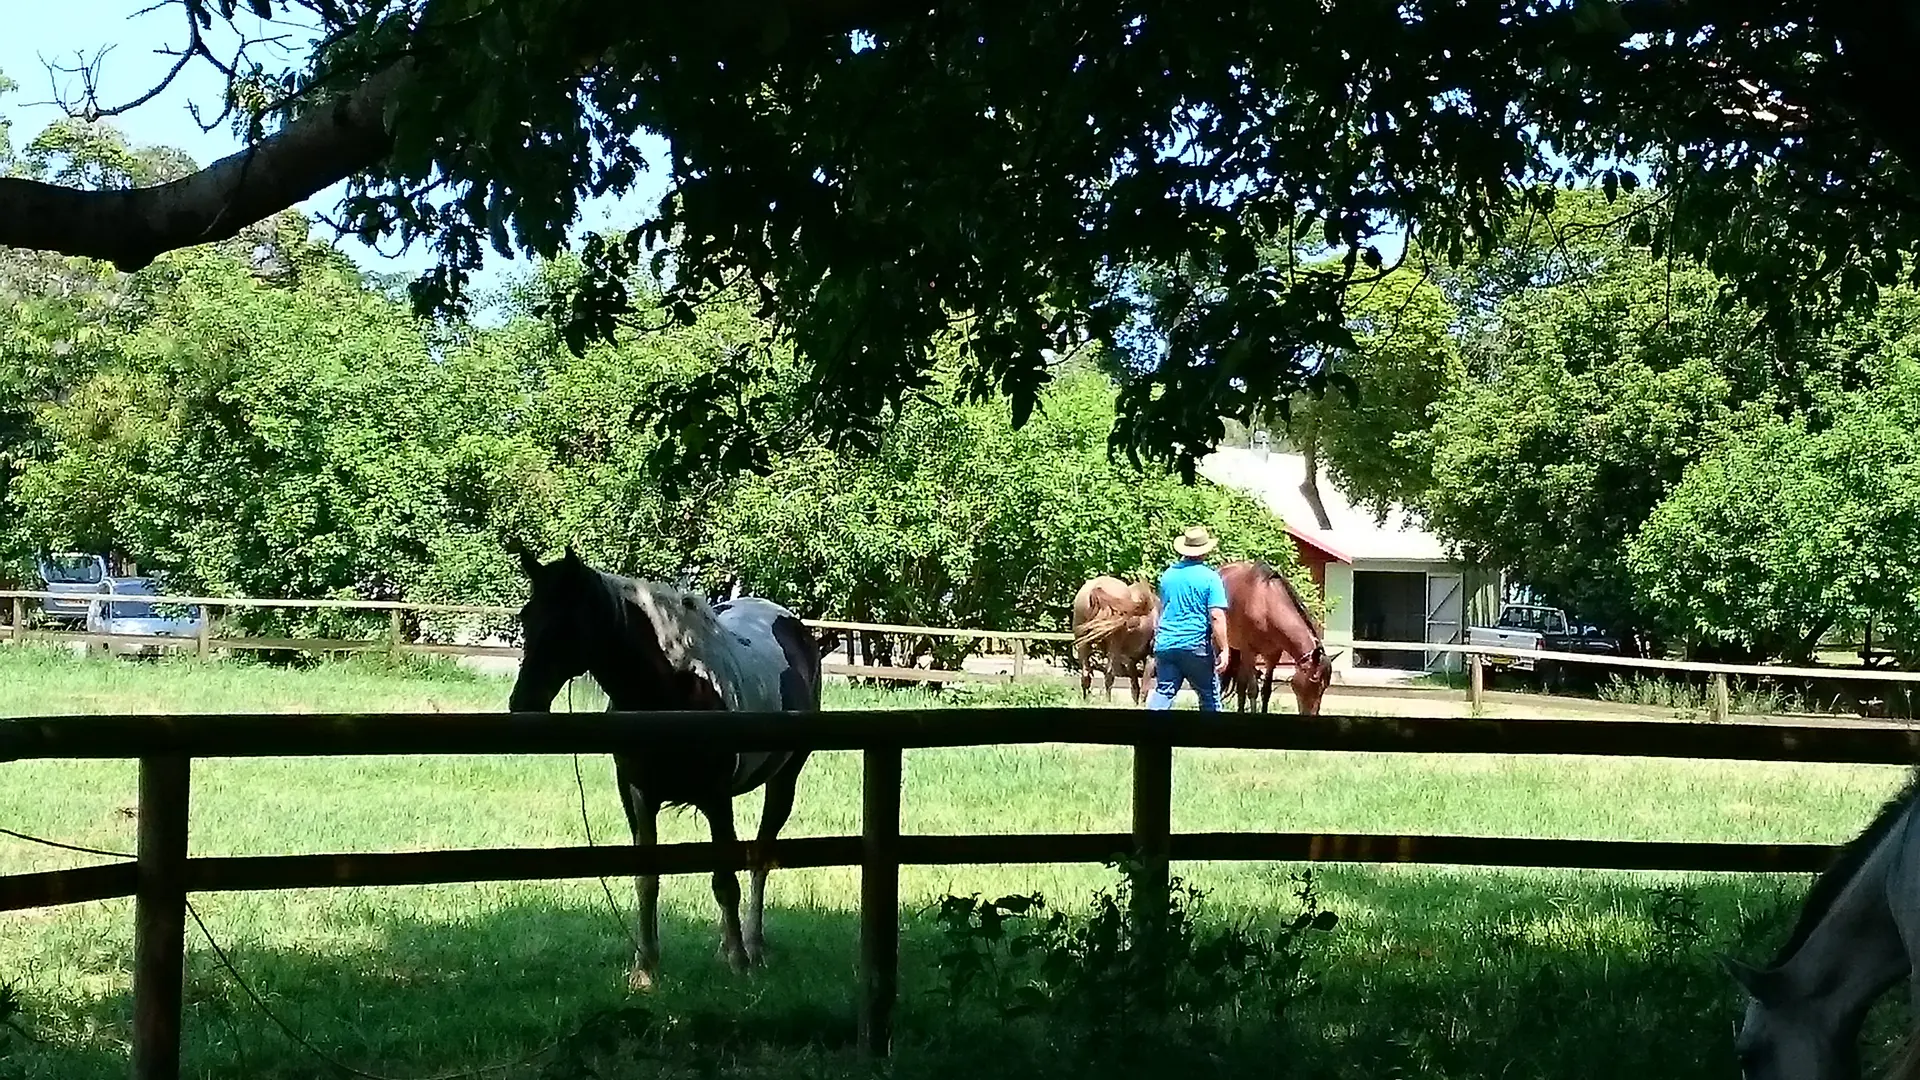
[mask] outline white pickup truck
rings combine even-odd
[[[1503,607],[1493,627],[1469,627],[1467,644],[1493,646],[1518,650],[1619,655],[1619,643],[1599,634],[1596,629],[1575,626],[1563,609],[1541,605],[1510,604]],[[1533,671],[1537,663],[1531,656],[1489,655],[1485,659],[1490,666],[1522,671]]]

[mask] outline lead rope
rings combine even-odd
[[[601,876],[599,880],[607,903],[610,916],[621,934],[626,937],[638,954],[639,940],[629,920],[624,917],[605,877]],[[596,846],[591,825],[580,755],[576,753],[572,756],[581,817],[587,845],[591,848]],[[573,713],[573,679],[567,681],[567,712]]]

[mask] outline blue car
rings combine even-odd
[[[45,599],[40,603],[44,618],[53,625],[77,628],[86,625],[91,597],[106,591],[109,574],[106,561],[102,556],[80,553],[52,553],[37,560],[37,568],[41,581],[42,591],[59,594],[58,598]]]
[[[157,604],[138,598],[165,595],[152,578],[140,577],[106,578],[102,584],[106,597],[92,599],[87,617],[88,633],[151,638],[153,642],[114,642],[106,647],[111,655],[159,656],[169,648],[195,647],[205,620],[204,608]]]

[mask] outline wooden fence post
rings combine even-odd
[[[132,1080],[177,1080],[180,1075],[181,1026],[184,983],[185,876],[187,857],[191,759],[178,754],[140,759],[135,939],[134,943]]]
[[[1481,654],[1476,653],[1469,656],[1469,677],[1468,698],[1471,715],[1477,717],[1482,713],[1484,706],[1484,695],[1485,665]]]
[[[13,644],[20,645],[24,643],[26,632],[26,618],[25,599],[16,596],[12,602],[12,626],[11,633]]]
[[[1165,918],[1169,902],[1169,862],[1171,818],[1172,750],[1170,742],[1136,744],[1134,751],[1133,800],[1133,841],[1141,872],[1133,885],[1132,914],[1137,934],[1151,934]]]
[[[1011,641],[1012,651],[1012,676],[1016,681],[1024,676],[1027,643],[1025,638],[1016,638]]]
[[[403,651],[404,647],[401,612],[398,608],[389,609],[389,641],[390,651],[397,656]]]
[[[215,616],[214,609],[211,605],[201,605],[200,609],[201,617],[200,626],[198,631],[197,652],[198,658],[204,661],[211,658],[211,644],[213,624]]]
[[[899,838],[903,750],[896,746],[864,750],[861,900],[861,989],[857,1022],[859,1046],[869,1057],[885,1057],[890,1053],[892,1015],[897,995],[898,973]]]
[[[1711,675],[1709,705],[1709,719],[1713,722],[1726,722],[1730,716],[1730,697],[1727,676],[1722,672],[1716,672]]]

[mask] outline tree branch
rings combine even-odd
[[[168,250],[232,238],[241,230],[379,162],[391,146],[381,110],[404,84],[413,64],[404,59],[373,76],[341,101],[302,117],[254,145],[170,183],[132,189],[88,191],[21,178],[0,177],[0,245],[51,251],[106,260],[125,272],[140,269]]]
[[[0,177],[0,245],[103,259],[124,271],[139,270],[167,251],[231,238],[247,227],[381,162],[391,150],[391,136],[382,119],[386,107],[409,91],[413,60],[406,57],[378,71],[337,102],[296,119],[273,134],[190,175],[165,184],[121,190],[83,190],[21,178]],[[706,5],[700,17],[745,48],[766,48],[789,36],[850,32],[886,18],[926,16],[927,0],[727,0]],[[594,57],[619,42],[595,42]]]

